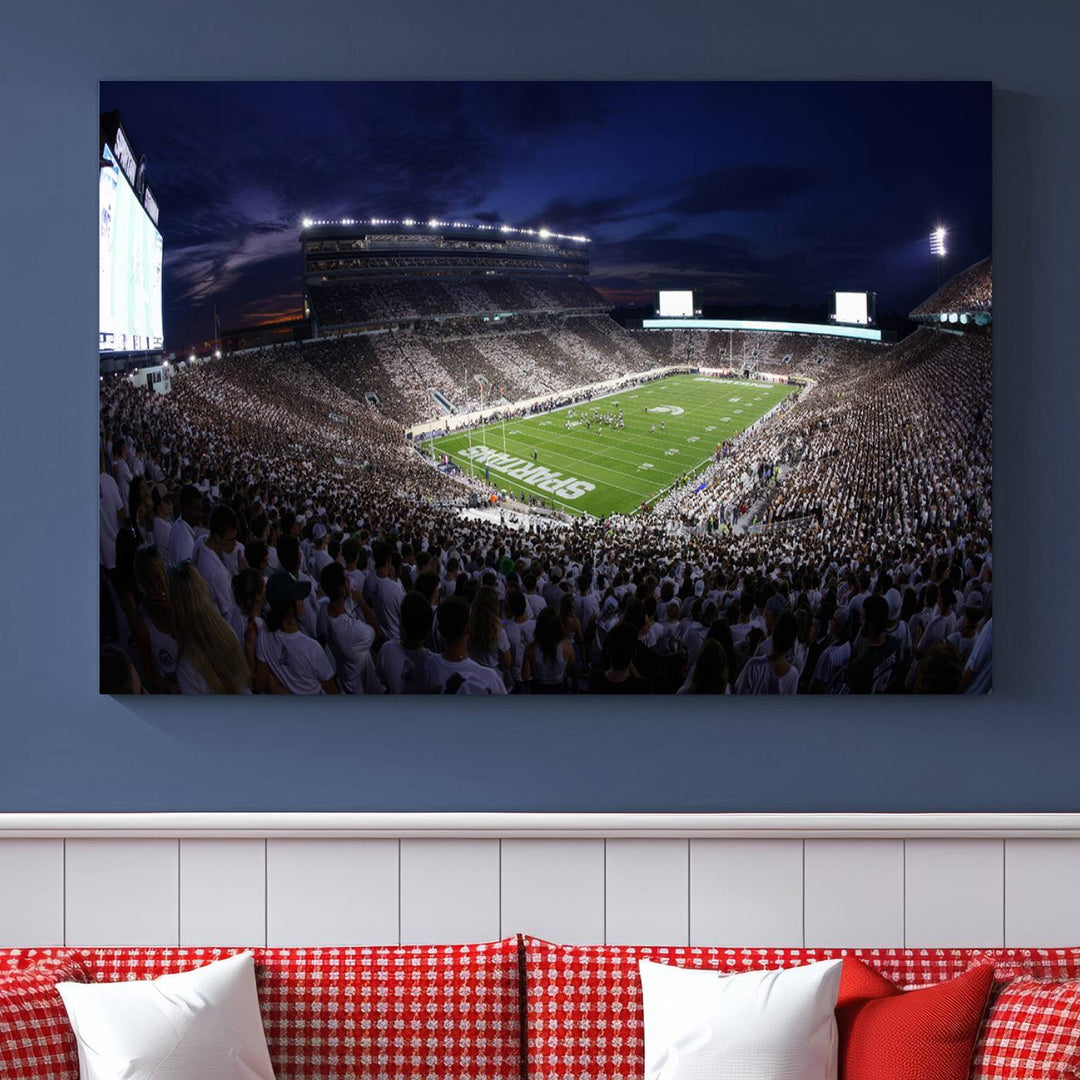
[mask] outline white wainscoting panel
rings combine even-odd
[[[869,815],[165,814],[16,815],[0,815],[0,947],[144,945],[308,945],[466,942],[523,932],[558,942],[718,945],[722,946],[1017,947],[1080,946],[1080,815]]]
[[[180,944],[187,946],[217,945],[226,946],[261,946],[266,944],[266,840],[209,840],[181,839],[180,844]]]
[[[1005,841],[1005,946],[1047,946],[1080,945],[1080,840],[1010,839]]]
[[[609,839],[606,843],[605,923],[607,943],[625,944],[687,945],[689,940],[689,840]]]
[[[495,940],[500,937],[500,840],[458,840],[406,839],[401,841],[401,943],[448,944]]]
[[[791,946],[803,944],[803,872],[804,842],[800,840],[704,840],[690,840],[691,892],[690,942],[694,945]]]
[[[0,841],[0,947],[16,947],[32,943],[49,946],[64,945],[64,840],[11,839]]]
[[[174,839],[75,839],[66,841],[66,945],[179,945],[179,841]]]
[[[1001,947],[1004,943],[1004,840],[925,840],[905,841],[905,944],[909,947]]]
[[[904,842],[900,840],[808,840],[805,844],[805,946],[855,947],[862,946],[902,947],[904,943],[903,896]]]
[[[540,839],[518,840],[502,841],[501,891],[502,895],[501,936],[523,931],[560,944],[599,943],[604,942],[604,839]]]
[[[381,944],[399,942],[399,842],[395,840],[318,840],[271,840],[267,842],[267,945],[272,946],[300,945]]]

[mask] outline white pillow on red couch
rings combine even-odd
[[[788,969],[747,972],[725,976],[715,971],[679,968],[645,961],[639,962],[644,1004],[645,1080],[701,1080],[706,1077],[722,1077],[726,1080],[836,1080],[838,1065],[838,1038],[835,1011],[843,962],[838,959]]]
[[[252,953],[248,952],[182,973],[165,975],[153,980],[90,984],[62,983],[58,986],[77,1038],[82,1080],[275,1080],[259,1010]]]

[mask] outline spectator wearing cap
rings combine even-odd
[[[305,605],[300,624],[300,629],[314,640],[318,635],[318,601],[315,581],[300,570],[301,552],[299,540],[292,534],[280,537],[277,547],[278,558],[283,572],[287,573],[297,581],[308,585],[308,590],[305,596]]]
[[[822,693],[835,694],[843,692],[844,679],[851,657],[851,645],[847,635],[850,619],[850,608],[846,605],[840,605],[834,611],[830,621],[830,643],[820,654],[814,672],[810,688],[811,693]]]
[[[173,503],[172,496],[165,484],[156,482],[152,489],[153,520],[152,525],[152,536],[154,544],[166,559],[169,555],[171,535],[173,527]]]
[[[546,606],[555,608],[557,612],[563,593],[561,583],[564,575],[562,567],[557,564],[553,564],[548,572],[548,580],[542,591],[543,598]]]
[[[238,523],[236,515],[230,507],[221,503],[210,514],[210,534],[196,546],[193,561],[206,582],[221,614],[227,619],[235,603],[232,587],[232,576],[223,560],[223,556],[235,549],[237,541]]]
[[[305,603],[311,591],[310,580],[298,581],[289,573],[283,571],[271,575],[266,587],[266,596],[269,607],[266,629],[256,640],[256,668],[254,682],[256,692],[265,692],[269,689],[284,693],[310,695],[339,693],[339,689],[334,679],[334,669],[324,649],[312,638],[301,632],[300,624],[305,612]]]
[[[899,589],[891,588],[885,594],[885,598],[888,608],[888,622],[886,626],[886,634],[897,641],[900,651],[897,667],[898,676],[906,671],[910,662],[912,651],[910,633],[907,623],[901,619],[903,601]]]
[[[326,524],[319,522],[312,527],[312,546],[309,556],[308,571],[316,580],[321,582],[321,573],[333,559],[328,549],[331,536]]]

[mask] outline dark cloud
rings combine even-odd
[[[563,232],[591,232],[602,226],[608,226],[641,216],[643,212],[642,203],[650,194],[647,189],[640,187],[621,195],[604,196],[575,200],[559,196],[549,199],[539,210],[520,223],[524,227],[536,227],[546,225]]]
[[[776,210],[784,206],[793,198],[809,190],[819,182],[820,178],[815,170],[801,166],[749,164],[722,168],[690,180],[682,193],[665,206],[669,213],[688,215],[706,215],[721,212],[744,212]]]

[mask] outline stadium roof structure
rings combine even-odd
[[[304,231],[316,227],[338,226],[403,227],[409,229],[457,229],[534,237],[538,239],[551,239],[584,243],[591,242],[587,236],[564,234],[541,227],[536,229],[515,227],[507,224],[497,224],[443,220],[436,217],[392,219],[382,218],[359,219],[345,218],[334,220],[304,217],[301,224]]]
[[[987,326],[992,322],[992,257],[987,257],[953,276],[932,295],[912,310],[909,317],[914,321],[932,325],[942,323]]]

